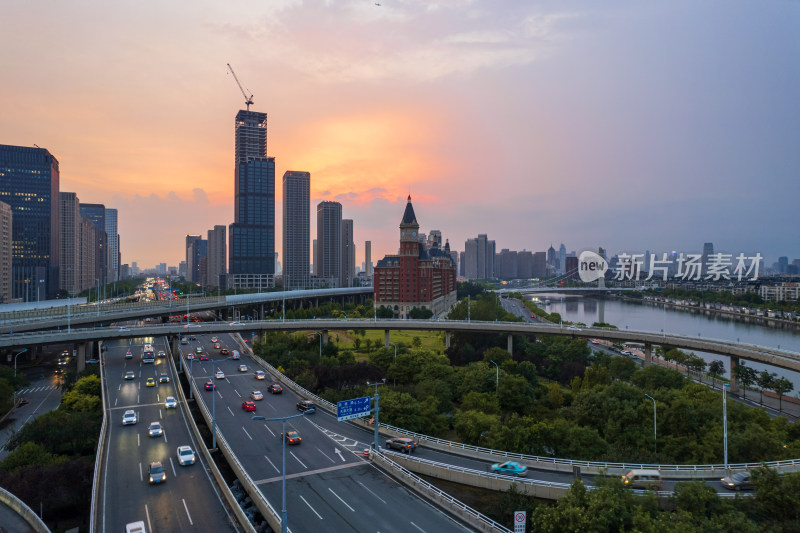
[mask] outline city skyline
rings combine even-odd
[[[252,110],[269,114],[269,156],[276,158],[276,175],[297,167],[311,172],[311,202],[338,201],[354,224],[358,265],[363,259],[363,241],[371,241],[375,257],[396,252],[395,221],[385,214],[401,211],[408,193],[426,214],[426,227],[443,231],[456,251],[477,234],[487,234],[502,249],[542,251],[564,241],[570,250],[606,248],[612,252],[679,251],[698,253],[706,241],[729,253],[762,253],[768,266],[780,256],[800,257],[800,243],[783,232],[792,226],[793,201],[800,196],[797,119],[800,115],[798,55],[793,48],[800,5],[780,2],[643,5],[615,2],[597,8],[574,2],[535,6],[481,2],[440,4],[345,2],[324,6],[276,3],[240,10],[210,3],[194,11],[146,2],[131,6],[69,6],[32,2],[8,7],[0,42],[9,53],[0,58],[6,80],[0,92],[0,143],[44,147],[60,161],[61,191],[76,191],[82,202],[103,204],[117,209],[123,263],[177,265],[184,254],[183,237],[234,221],[230,119],[245,103],[225,64],[230,62],[255,101]],[[276,218],[281,221],[282,190],[275,190]],[[281,249],[282,227],[275,227],[275,249]]]

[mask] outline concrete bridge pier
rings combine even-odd
[[[446,349],[450,348],[451,344],[451,333],[448,331],[446,331],[445,334],[445,345]]]
[[[171,337],[171,341],[170,348],[173,355],[175,355],[179,354],[180,346],[180,344],[179,335],[174,335],[176,336]]]
[[[739,365],[739,357],[734,356],[730,356],[730,392],[738,392],[738,383],[736,379],[736,369]]]
[[[507,337],[507,350],[509,354],[513,357],[513,338],[512,334],[509,333]]]
[[[86,356],[87,342],[82,342],[77,345],[77,371],[78,373],[82,372],[85,368],[86,362]]]
[[[644,346],[644,366],[650,366],[652,363],[652,358],[653,348],[652,344],[646,343]]]
[[[322,343],[323,345],[327,345],[329,341],[328,330],[322,330]]]
[[[389,336],[390,330],[384,330],[385,337],[384,342],[384,346],[388,348],[388,347],[390,343],[390,338]]]

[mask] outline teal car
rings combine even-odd
[[[515,461],[507,461],[502,463],[496,463],[490,466],[491,471],[498,474],[515,475],[521,477],[525,477],[527,474],[527,467]]]

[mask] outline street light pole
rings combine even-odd
[[[496,362],[495,362],[492,360],[489,361],[494,364],[496,367],[496,393],[500,392],[499,391],[499,367]]]
[[[17,357],[21,354],[27,351],[28,349],[26,348],[14,355],[14,377],[18,376],[17,375]]]
[[[319,336],[319,358],[321,362],[322,341],[322,333],[318,331],[314,332],[317,333]]]
[[[729,383],[725,383],[723,387],[723,428],[724,450],[724,465],[726,472],[728,469],[728,449],[727,426],[727,410],[726,406],[727,390]]]
[[[286,504],[286,490],[285,486],[286,480],[286,462],[285,458],[286,444],[286,430],[285,428],[286,420],[299,417],[305,416],[306,412],[302,412],[302,413],[285,417],[275,418],[267,418],[257,415],[251,417],[252,420],[275,421],[282,421],[282,498],[281,521],[281,533],[287,533],[288,525],[288,520]]]
[[[390,342],[389,344],[391,344],[394,348],[394,361],[396,361],[397,351],[397,347],[395,343]]]
[[[377,387],[380,385],[386,385],[385,377],[380,383],[370,383],[367,380],[367,386],[375,386],[375,392],[374,397],[375,401],[374,412],[374,448],[376,452],[379,448],[378,440],[379,436],[379,399],[380,397],[377,391]]]
[[[655,399],[650,396],[649,394],[645,393],[646,398],[652,399],[654,412],[653,416],[654,422],[654,453],[657,453],[657,428],[656,423],[657,425],[657,419],[656,403]]]

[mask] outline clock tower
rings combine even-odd
[[[403,217],[400,224],[400,256],[413,256],[415,257],[419,255],[419,239],[418,235],[419,225],[416,219],[413,207],[411,203],[411,198],[409,194],[408,200]]]

